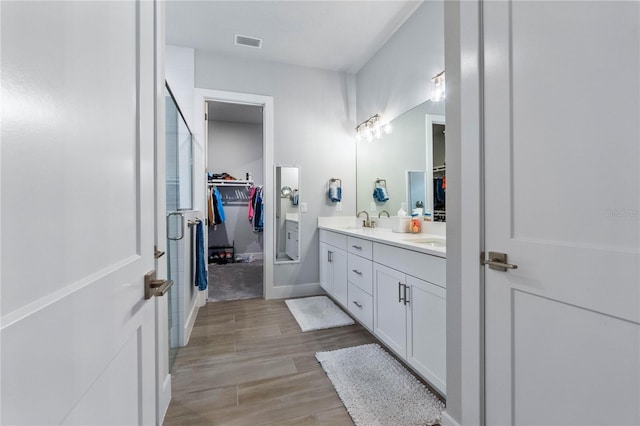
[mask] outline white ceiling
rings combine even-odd
[[[238,56],[272,61],[308,67],[355,73],[364,65],[418,7],[423,0],[357,1],[328,0],[324,1],[260,1],[168,0],[166,4],[166,39],[168,44]],[[235,34],[263,39],[262,49],[234,45]]]

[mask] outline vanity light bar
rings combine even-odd
[[[371,141],[375,138],[380,139],[382,135],[382,133],[389,134],[393,131],[390,123],[382,124],[382,120],[380,114],[376,114],[359,124],[356,128],[357,140],[366,139],[367,141]]]
[[[434,84],[431,100],[436,102],[441,100],[445,98],[445,72],[444,70],[432,78],[433,86]]]

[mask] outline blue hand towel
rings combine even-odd
[[[340,187],[331,186],[329,189],[328,193],[329,199],[333,202],[340,202],[341,200],[341,196],[342,192]]]
[[[380,202],[386,202],[389,198],[386,188],[382,187],[376,187],[374,190],[373,195],[374,199],[375,199]]]
[[[207,275],[205,263],[204,244],[204,239],[203,222],[201,221],[197,223],[196,232],[196,268],[195,285],[201,290],[206,290],[208,284],[207,279]]]

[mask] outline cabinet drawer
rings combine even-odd
[[[319,233],[319,238],[320,242],[324,242],[335,247],[345,250],[347,249],[347,236],[342,234],[337,233],[328,231],[321,229]]]
[[[366,293],[356,286],[349,282],[348,287],[348,309],[364,326],[370,330],[373,330],[373,303],[372,296]]]
[[[371,295],[373,294],[373,282],[372,261],[361,257],[349,252],[348,257],[348,278],[349,282],[360,288],[362,290]]]
[[[371,241],[354,237],[349,236],[347,242],[349,252],[364,257],[368,259],[372,259],[372,247],[373,245]]]

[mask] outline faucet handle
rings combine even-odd
[[[375,220],[371,220],[370,223],[370,228],[375,228],[376,224]]]

